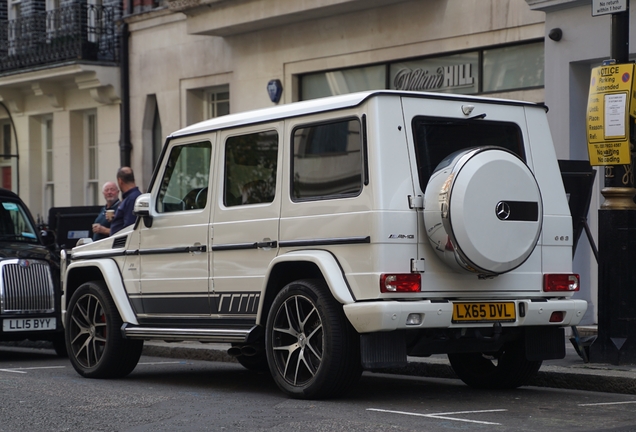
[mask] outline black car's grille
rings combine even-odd
[[[16,312],[20,313],[33,312],[54,312],[54,287],[50,267],[46,261],[17,259],[0,261],[0,312]]]

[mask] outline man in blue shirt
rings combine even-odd
[[[118,170],[116,178],[119,188],[122,193],[122,200],[117,209],[114,218],[111,223],[110,232],[111,236],[126,227],[134,223],[136,219],[136,217],[133,213],[134,204],[136,199],[141,193],[135,183],[134,175],[132,169],[129,167],[122,167]]]

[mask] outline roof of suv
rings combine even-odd
[[[544,107],[535,103],[464,95],[437,93],[414,92],[386,90],[353,93],[280,105],[268,108],[231,114],[211,119],[186,127],[171,134],[167,138],[172,138],[200,133],[212,130],[235,127],[243,125],[272,121],[285,118],[358,106],[370,97],[381,95],[393,95],[432,99],[439,99],[475,102]]]

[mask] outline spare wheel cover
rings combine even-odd
[[[468,271],[486,274],[501,274],[512,270],[523,264],[533,251],[537,243],[541,231],[543,210],[539,187],[533,174],[524,162],[511,152],[497,147],[486,147],[459,153],[448,167],[452,171],[444,187],[448,193],[443,194],[438,190],[442,223],[456,254],[457,262]]]

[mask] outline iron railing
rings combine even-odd
[[[38,12],[12,20],[0,21],[0,72],[8,71],[75,60],[99,61],[115,63],[119,62],[119,42],[118,21],[121,16],[121,7],[84,4],[73,4],[48,11]]]

